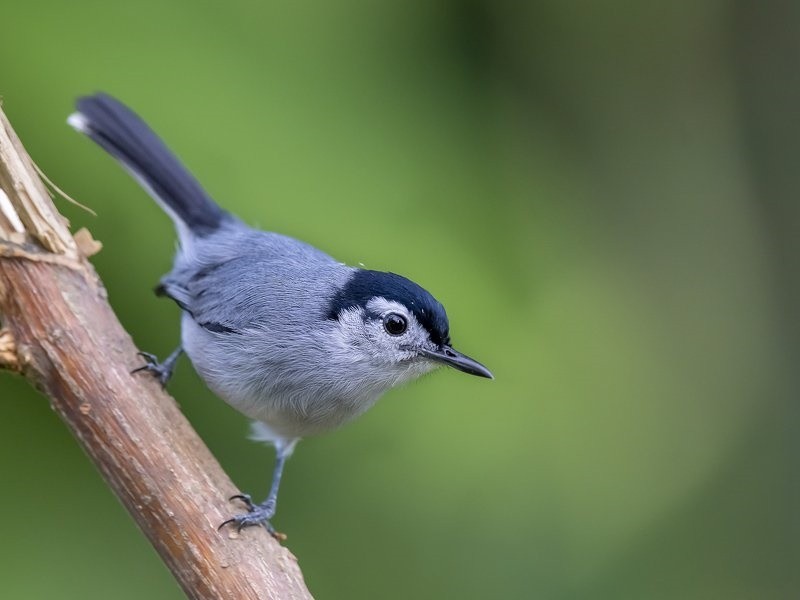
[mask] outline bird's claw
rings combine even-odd
[[[229,498],[229,501],[232,501],[236,499],[241,500],[247,507],[251,511],[255,509],[256,507],[252,500],[251,496],[248,494],[235,494]]]
[[[172,356],[168,358],[163,362],[160,362],[154,354],[146,352],[140,351],[136,353],[146,360],[146,364],[132,370],[131,374],[143,371],[147,371],[153,374],[159,381],[162,387],[165,387],[172,375],[176,360]]]
[[[241,500],[246,506],[248,511],[246,514],[238,515],[226,520],[218,526],[218,531],[223,529],[227,525],[232,524],[238,533],[247,527],[261,525],[274,537],[280,541],[287,539],[285,535],[276,531],[269,520],[274,516],[275,510],[274,504],[266,504],[258,505],[253,503],[249,494],[237,494],[232,496],[228,500]]]

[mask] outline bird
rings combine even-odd
[[[240,493],[228,499],[242,501],[247,510],[222,522],[239,530],[259,524],[275,535],[273,524],[283,467],[300,439],[335,429],[364,413],[388,390],[445,365],[469,374],[493,380],[493,375],[484,365],[453,348],[446,309],[426,289],[399,274],[346,265],[304,241],[251,227],[220,207],[158,136],[135,112],[110,95],[101,92],[78,98],[67,123],[101,147],[125,169],[171,218],[179,239],[171,271],[162,277],[155,293],[172,299],[181,310],[181,340],[177,348],[161,363],[154,354],[140,352],[146,363],[131,372],[150,371],[165,387],[181,354],[185,353],[208,389],[252,420],[252,438],[273,445],[277,454],[267,500],[256,504],[248,494]]]

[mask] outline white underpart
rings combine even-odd
[[[300,440],[300,438],[286,438],[281,436],[272,430],[267,423],[259,421],[253,421],[251,424],[251,432],[249,438],[254,441],[271,444],[275,447],[278,453],[288,457],[292,454],[296,445]]]

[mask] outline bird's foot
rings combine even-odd
[[[159,381],[164,388],[172,375],[178,358],[181,352],[180,347],[162,362],[153,354],[146,352],[138,352],[137,354],[145,359],[146,364],[131,371],[132,374],[142,371],[147,371],[153,374]]]
[[[249,494],[239,494],[229,497],[231,501],[235,499],[242,501],[249,511],[245,514],[235,516],[223,522],[218,528],[219,531],[228,524],[235,526],[237,532],[241,532],[242,529],[250,526],[263,525],[272,536],[281,541],[286,540],[286,535],[276,531],[270,522],[275,513],[275,502],[268,500],[262,504],[254,504]]]

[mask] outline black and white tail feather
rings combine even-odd
[[[98,93],[92,96],[82,97],[77,102],[77,111],[68,117],[68,124],[94,141],[120,162],[123,166],[158,203],[174,222],[182,245],[185,249],[191,245],[193,237],[207,235],[218,229],[223,222],[234,218],[217,205],[198,182],[154,132],[133,112],[124,105],[106,94]]]

